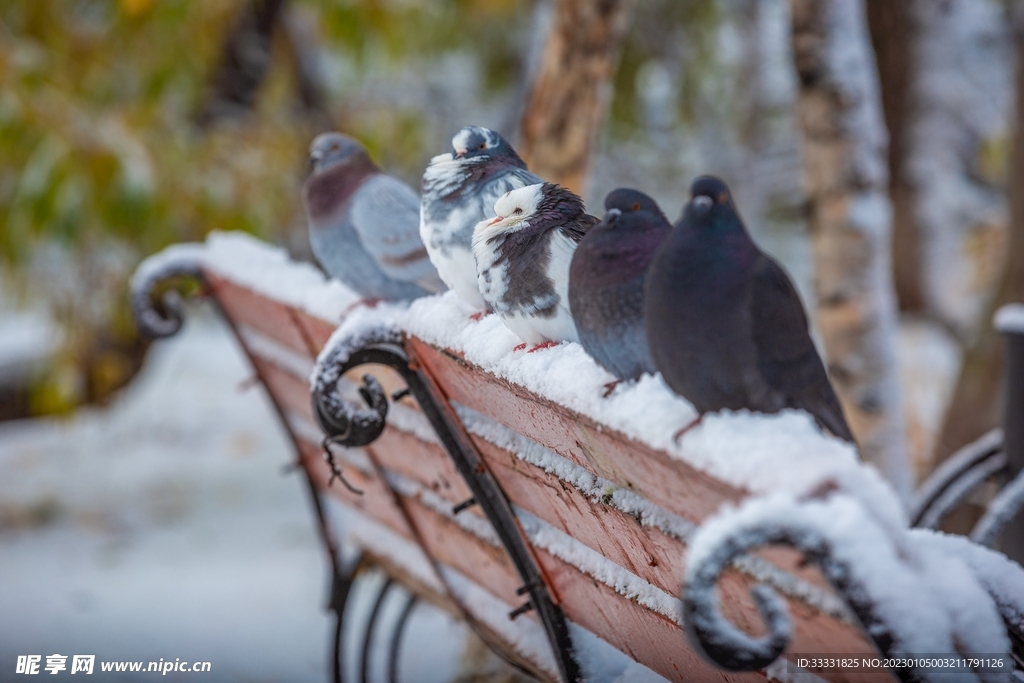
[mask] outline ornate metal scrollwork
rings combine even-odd
[[[190,278],[203,282],[201,253],[204,246],[197,244],[183,244],[172,246],[142,262],[133,276],[130,287],[131,304],[136,321],[142,333],[152,338],[162,338],[172,336],[179,331],[183,323],[183,301],[180,293],[174,289],[164,289],[158,300],[155,296],[165,282],[174,278]]]
[[[360,393],[368,407],[354,406],[346,401],[338,390],[338,382],[345,373],[364,364],[382,364],[395,369],[407,383],[409,393],[418,403],[453,462],[505,548],[523,583],[522,594],[526,595],[544,627],[564,682],[573,683],[581,680],[581,674],[563,612],[552,601],[544,579],[504,493],[481,457],[450,406],[429,377],[410,361],[400,332],[384,328],[372,328],[345,338],[333,336],[319,359],[312,383],[313,409],[321,428],[333,442],[352,447],[364,446],[373,442],[384,431],[387,412],[387,397],[381,386],[370,376],[364,376]]]
[[[364,375],[360,394],[368,407],[361,408],[345,400],[338,391],[338,382],[345,373],[364,364],[379,363],[397,368],[408,365],[408,358],[403,347],[401,334],[387,329],[379,329],[355,339],[332,343],[319,359],[312,386],[312,400],[313,412],[322,430],[335,443],[350,447],[362,447],[375,441],[384,430],[388,408],[387,396],[380,384],[370,375]]]
[[[751,637],[732,624],[720,611],[715,587],[722,574],[741,555],[763,545],[784,544],[803,551],[806,561],[816,564],[853,613],[864,631],[884,656],[898,658],[918,653],[908,651],[908,643],[930,643],[935,649],[931,654],[961,650],[966,654],[998,651],[992,640],[1004,639],[1008,653],[1010,644],[1003,627],[1011,627],[1013,609],[1001,604],[981,571],[965,558],[958,566],[964,594],[970,597],[950,607],[933,602],[942,589],[920,585],[928,574],[927,560],[949,555],[953,563],[964,552],[952,553],[929,538],[919,543],[909,532],[893,536],[867,514],[858,512],[859,503],[845,494],[835,510],[805,508],[806,502],[780,497],[750,501],[738,510],[729,511],[702,527],[692,539],[691,554],[682,597],[685,627],[693,643],[712,661],[726,670],[751,671],[765,668],[781,655],[791,640],[792,628],[786,604],[770,587],[756,584],[750,591],[768,631],[763,637]],[[919,633],[893,611],[889,595],[884,594],[894,586],[906,591],[912,605],[933,609],[945,626],[935,626],[935,633]],[[1009,670],[963,671],[959,680],[1008,680]],[[901,681],[933,681],[932,671],[910,667],[891,671]],[[877,560],[890,569],[884,577],[874,576],[868,564]],[[959,625],[967,620],[987,633],[965,633]],[[828,516],[845,519],[845,531],[829,525]],[[969,615],[954,612],[969,603]],[[868,547],[880,557],[860,554]],[[871,536],[866,540],[858,535],[865,531]],[[856,553],[849,548],[864,546]],[[1016,579],[1024,582],[1024,572]]]
[[[938,467],[920,486],[911,505],[910,518],[912,526],[926,528],[938,528],[944,519],[970,495],[974,490],[988,479],[1005,471],[1007,464],[1003,448],[1003,433],[1001,429],[994,429],[975,441],[963,447]]]

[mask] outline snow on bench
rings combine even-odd
[[[487,640],[542,679],[559,680],[559,668],[536,615],[507,616],[523,602],[520,576],[479,505],[453,511],[473,495],[415,400],[392,400],[381,436],[362,448],[334,449],[337,460],[356,493],[331,479],[311,401],[310,384],[367,340],[398,338],[416,368],[435,382],[515,512],[554,604],[565,614],[584,680],[613,680],[608,670],[631,671],[632,680],[708,681],[763,680],[764,672],[727,673],[710,661],[736,669],[764,669],[785,648],[787,658],[814,653],[877,653],[867,631],[891,653],[1008,653],[1006,625],[1024,615],[1019,567],[994,553],[932,532],[908,531],[905,513],[888,485],[843,442],[822,434],[806,414],[790,411],[770,416],[742,412],[709,415],[677,445],[672,435],[696,414],[656,376],[620,385],[606,398],[603,387],[613,379],[575,343],[531,353],[512,350],[520,341],[493,315],[474,321],[452,292],[401,305],[362,306],[355,295],[308,264],[291,262],[284,253],[242,234],[212,234],[205,244],[174,246],[141,265],[132,286],[142,325],[157,334],[172,334],[181,323],[175,300],[166,298],[162,316],[147,303],[158,281],[171,274],[198,274],[232,325],[293,438],[301,463],[326,499],[335,536],[362,548],[407,586],[458,616],[471,619]],[[355,405],[365,365],[347,374],[338,389]],[[388,367],[368,368],[390,393],[405,386],[401,377]],[[836,671],[818,674],[829,681],[870,680],[862,674]],[[802,565],[800,552],[768,543],[799,547],[824,568]],[[781,659],[767,670],[783,678],[791,666]],[[680,591],[683,578],[698,589]]]

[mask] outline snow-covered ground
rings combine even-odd
[[[260,387],[238,389],[252,372],[224,326],[205,307],[193,310],[180,336],[156,344],[141,374],[110,408],[82,410],[70,419],[0,424],[0,680],[10,680],[18,654],[62,655],[95,654],[98,660],[165,660],[210,661],[217,681],[327,681],[331,621],[324,607],[328,564],[316,536],[304,482],[296,475],[281,474],[292,452]],[[108,674],[118,681],[134,680],[130,674]]]

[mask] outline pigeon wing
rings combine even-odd
[[[600,222],[600,219],[588,214],[583,215],[562,225],[558,229],[563,235],[574,243],[578,244],[583,238],[592,226]]]
[[[755,262],[751,294],[752,337],[758,353],[758,369],[771,388],[785,395],[789,406],[807,410],[820,425],[835,435],[848,441],[854,441],[840,404],[809,333],[808,322],[800,297],[781,265],[762,253]]]
[[[359,188],[352,200],[350,220],[363,245],[387,276],[399,281],[414,282],[430,292],[441,292],[445,288],[429,259],[420,237],[420,198],[408,184],[388,175],[378,174],[370,178]]]

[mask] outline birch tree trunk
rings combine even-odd
[[[1001,385],[1005,351],[1002,336],[994,331],[992,320],[993,314],[1003,303],[1024,302],[1024,20],[1024,3],[1016,3],[1016,111],[1015,128],[1007,191],[1010,207],[1009,232],[1005,267],[997,289],[986,309],[977,338],[965,354],[961,371],[941,435],[937,457],[941,459],[1000,424],[1002,416]]]
[[[799,81],[798,116],[803,138],[804,178],[815,267],[816,315],[833,381],[865,460],[874,464],[906,500],[913,485],[903,437],[903,421],[897,367],[898,321],[891,267],[891,206],[887,195],[886,140],[877,76],[862,0],[793,0],[793,49]]]
[[[611,82],[617,66],[620,49],[626,31],[631,0],[554,0],[553,15],[540,65],[532,84],[520,123],[519,151],[532,171],[548,180],[564,185],[582,194],[591,153],[610,101]]]

